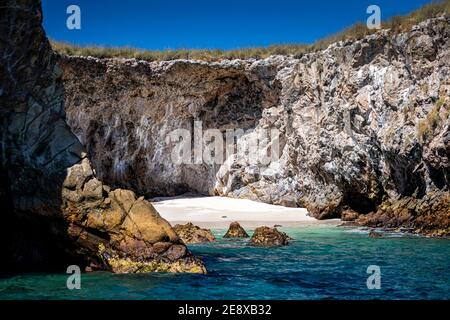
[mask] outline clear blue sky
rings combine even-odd
[[[359,21],[367,21],[366,9],[371,3],[381,6],[382,19],[386,19],[394,15],[404,14],[432,1],[428,0],[316,0],[309,1],[301,0],[179,0],[43,0],[44,26],[50,38],[83,45],[94,44],[112,46],[128,46],[147,49],[188,48],[216,48],[227,49],[287,43],[308,43],[341,30]],[[73,3],[81,7],[81,30],[67,30],[66,25],[66,8]]]

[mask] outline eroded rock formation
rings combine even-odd
[[[306,207],[312,215],[320,219],[339,217],[345,209],[361,214],[384,215],[386,206],[408,198],[409,206],[417,207],[427,199],[447,199],[449,190],[450,154],[449,110],[450,106],[450,35],[449,18],[440,17],[423,22],[407,33],[395,35],[386,29],[360,40],[337,43],[322,51],[304,55],[300,58],[276,56],[261,60],[237,60],[214,63],[180,60],[168,62],[152,62],[60,56],[59,62],[63,70],[68,124],[86,148],[99,177],[112,186],[129,188],[143,195],[175,195],[188,191],[251,199],[280,205]],[[173,144],[165,142],[171,131],[183,128],[192,130],[194,121],[202,121],[203,129],[213,128],[222,131],[237,128],[249,130],[243,137],[253,136],[260,129],[277,129],[280,133],[280,158],[266,165],[250,164],[245,154],[230,153],[222,165],[196,164],[175,165],[171,159]],[[390,219],[396,227],[407,226],[423,233],[449,235],[450,227],[448,207],[440,206],[425,212],[429,219],[440,223],[424,225],[423,210],[413,210],[408,219]],[[390,215],[400,215],[400,211],[390,210]]]
[[[149,202],[141,198],[136,199],[135,193],[129,190],[117,189],[113,190],[98,179],[82,146],[65,121],[64,85],[61,79],[62,74],[42,27],[41,1],[27,0],[22,1],[8,0],[2,2],[0,20],[0,122],[0,174],[1,178],[0,197],[4,230],[0,234],[3,246],[1,269],[17,271],[55,268],[63,272],[71,263],[95,269],[105,269],[117,272],[138,272],[161,271],[205,273],[207,269],[186,248],[167,221],[161,218]]]

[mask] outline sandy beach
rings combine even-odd
[[[303,208],[290,208],[257,202],[245,199],[237,199],[222,197],[176,197],[172,198],[160,198],[152,199],[152,203],[159,213],[172,224],[191,222],[202,227],[214,228],[227,227],[232,221],[237,221],[245,227],[252,227],[264,225],[270,226],[277,225],[288,226],[316,224],[338,224],[340,220],[336,219],[323,221],[318,220],[309,216],[307,210]]]

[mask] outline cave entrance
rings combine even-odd
[[[355,192],[347,192],[344,198],[344,203],[352,209],[358,213],[362,214],[366,214],[372,212],[376,210],[376,202],[373,200],[368,198],[367,195],[362,194]]]

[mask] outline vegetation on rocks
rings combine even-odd
[[[418,128],[418,136],[421,143],[425,143],[427,141],[431,138],[436,130],[441,126],[449,122],[450,108],[445,97],[441,97],[427,115],[425,119],[419,121]]]

